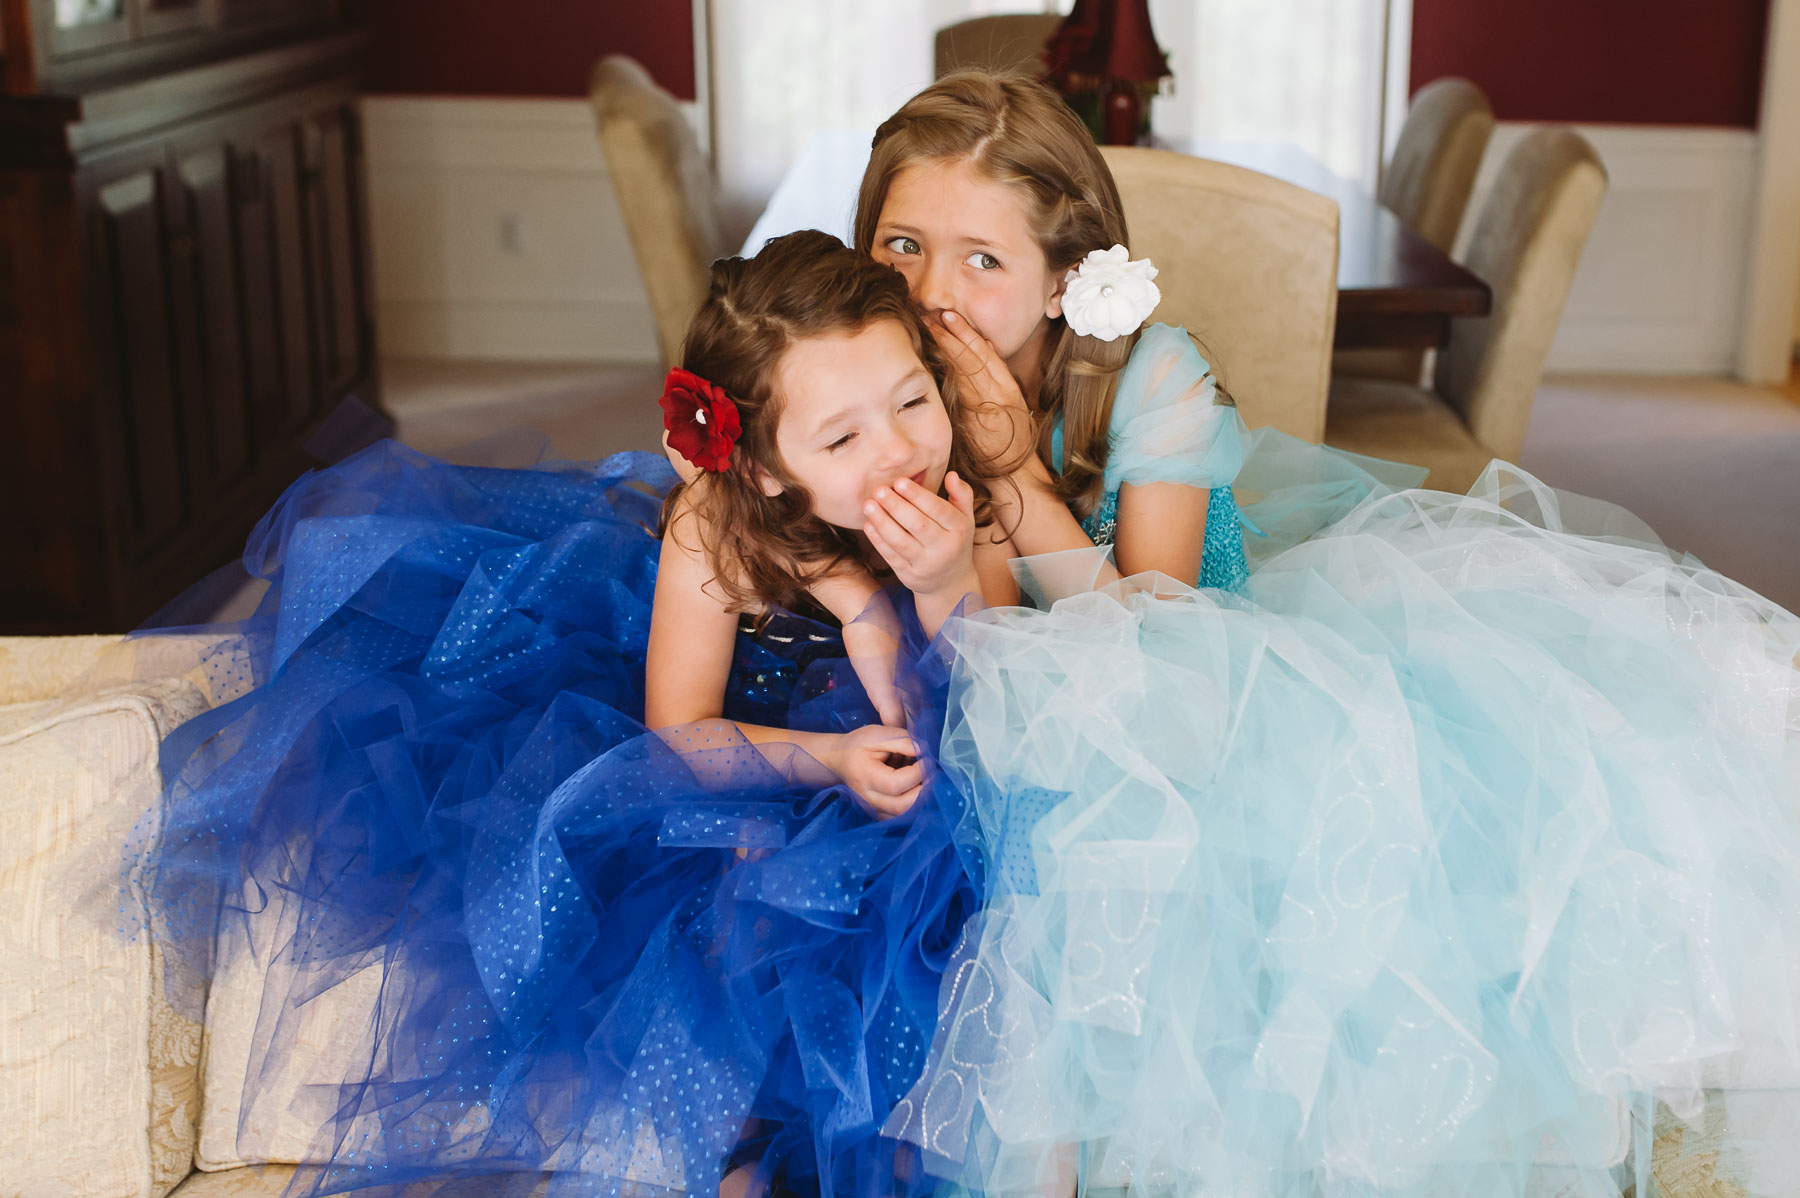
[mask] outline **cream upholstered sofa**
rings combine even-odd
[[[248,680],[230,641],[157,637],[153,645],[100,637],[0,638],[0,1196],[10,1198],[258,1198],[281,1194],[300,1163],[317,1156],[305,1133],[279,1113],[305,1083],[339,1080],[360,1034],[358,995],[305,1017],[291,1067],[260,1081],[245,1112],[247,1062],[261,998],[258,973],[232,954],[204,1001],[171,1002],[157,945],[129,931],[133,904],[121,893],[127,847],[153,831],[161,784],[159,746],[172,729],[243,689]]]
[[[317,1158],[302,1122],[287,1111],[306,1084],[337,1081],[357,1055],[368,997],[349,986],[322,1010],[306,1013],[282,1068],[246,1095],[245,1072],[261,997],[256,969],[232,967],[229,953],[201,1013],[177,1010],[164,995],[157,945],[121,935],[112,917],[125,847],[157,809],[159,744],[171,730],[246,685],[228,642],[173,641],[151,656],[110,637],[0,638],[0,1197],[26,1198],[266,1198],[283,1192],[299,1164]],[[1733,1198],[1796,1193],[1789,1128],[1800,1125],[1800,1079],[1771,1064],[1787,1054],[1750,1047],[1729,1067],[1709,1074],[1710,1101],[1697,1131],[1663,1119],[1655,1138],[1652,1170],[1668,1198]],[[1579,1194],[1565,1165],[1545,1160],[1533,1172],[1542,1198]],[[1761,1154],[1719,1147],[1740,1129]],[[1621,1119],[1615,1156],[1623,1163],[1632,1138]]]

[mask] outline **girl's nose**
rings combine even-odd
[[[878,469],[884,473],[894,471],[909,463],[914,455],[914,444],[902,429],[891,424],[882,435],[878,448],[877,459]]]
[[[956,298],[953,285],[953,266],[944,263],[941,257],[930,261],[920,275],[915,297],[924,308],[933,311],[956,309]]]

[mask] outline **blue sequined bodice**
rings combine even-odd
[[[740,619],[723,713],[726,718],[747,723],[812,731],[843,732],[879,720],[846,653],[841,627],[779,608],[760,621],[748,614]]]

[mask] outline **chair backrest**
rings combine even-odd
[[[597,120],[599,139],[651,306],[665,367],[678,361],[687,326],[707,292],[710,263],[726,251],[717,187],[698,141],[674,98],[654,83],[638,63],[625,56],[608,56],[595,65],[590,93]]]
[[[1542,371],[1583,250],[1607,186],[1607,174],[1597,153],[1584,137],[1565,127],[1547,127],[1528,134],[1506,158],[1484,203],[1464,261],[1468,268],[1489,283],[1494,297],[1488,317],[1454,319],[1448,345],[1439,353],[1435,373],[1436,391],[1457,410],[1475,438],[1497,457],[1516,462]]]
[[[1430,83],[1414,95],[1392,158],[1384,172],[1377,198],[1435,246],[1448,253],[1456,239],[1495,121],[1487,98],[1477,86],[1461,78],[1443,78]]]
[[[1337,300],[1338,212],[1335,200],[1248,169],[1165,150],[1108,146],[1101,149],[1121,191],[1134,257],[1149,257],[1158,269],[1157,283],[1164,297],[1153,319],[1184,326],[1199,339],[1219,379],[1236,400],[1248,425],[1270,427],[1313,442],[1323,438]]]
[[[939,29],[935,36],[935,77],[940,78],[954,70],[974,68],[996,71],[1020,71],[1035,75],[1042,73],[1041,52],[1045,43],[1063,19],[1055,14],[1034,13],[1001,15],[972,18]]]

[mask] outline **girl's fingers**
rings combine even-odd
[[[895,548],[872,522],[865,522],[864,531],[871,544],[892,569],[897,572],[910,569],[910,559]]]
[[[947,531],[956,532],[958,523],[956,519],[957,505],[912,483],[908,478],[896,481],[893,489],[901,498],[908,502],[923,519]],[[931,529],[923,524],[912,528],[916,536],[928,535]],[[946,485],[951,476],[946,475]]]
[[[928,322],[935,332],[943,332],[937,339],[952,357],[952,363],[961,374],[974,378],[992,374],[994,363],[998,360],[989,341],[973,328],[967,320],[947,310],[940,314],[940,321],[936,323]]]
[[[911,532],[897,522],[886,508],[879,504],[871,504],[865,507],[865,531],[871,530],[871,537],[878,536],[885,545],[886,554],[891,562],[896,553],[909,561],[919,548],[918,542]]]
[[[958,512],[969,519],[973,520],[974,496],[972,488],[962,480],[954,470],[945,475],[944,486],[948,498]]]
[[[1005,362],[994,350],[993,345],[964,319],[952,311],[946,310],[940,314],[940,323],[950,336],[939,338],[952,355],[952,363],[960,375],[986,388],[992,388],[996,394],[1010,401],[1019,402],[1017,383]],[[933,324],[934,333],[938,326]]]
[[[859,797],[878,819],[885,820],[905,814],[915,803],[923,787],[919,787],[902,796],[890,797],[881,794],[859,795]]]
[[[941,324],[970,352],[985,361],[992,356],[992,345],[963,318],[953,311],[947,309],[941,313]]]
[[[862,746],[868,750],[883,754],[898,754],[915,758],[920,752],[919,745],[905,728],[900,726],[878,728]]]
[[[924,776],[923,766],[918,761],[903,767],[888,768],[882,776],[878,778],[874,784],[881,793],[897,797],[917,790],[922,784]]]
[[[908,479],[902,478],[889,487],[876,491],[875,501],[887,515],[916,537],[926,534],[932,521],[929,512],[921,508],[920,497],[925,493]]]

